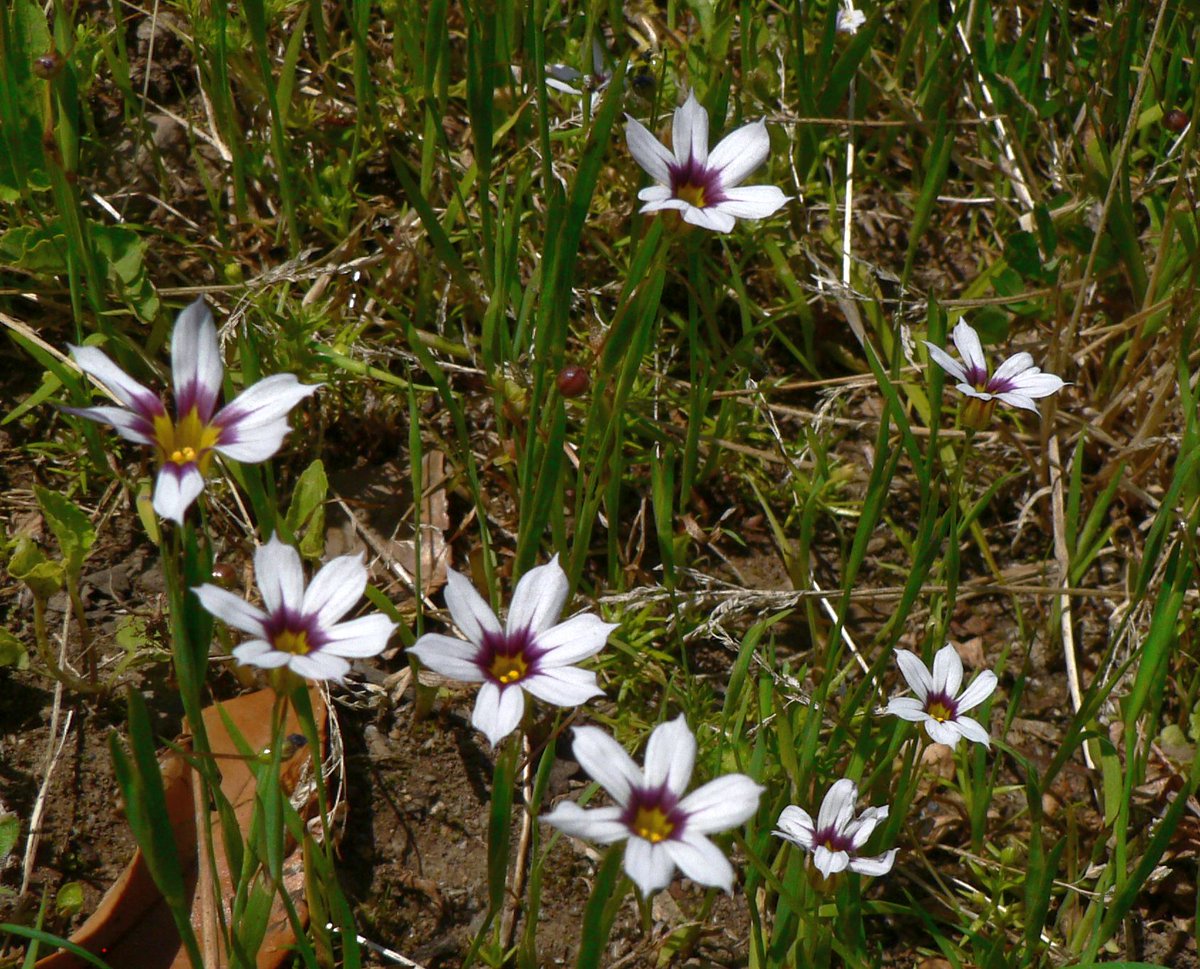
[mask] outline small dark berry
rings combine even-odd
[[[1164,115],[1162,123],[1169,130],[1176,133],[1181,132],[1186,128],[1189,120],[1188,115],[1182,110],[1177,108],[1169,111]]]
[[[232,589],[236,583],[237,575],[236,569],[230,563],[218,563],[213,566],[212,573],[212,578],[217,585],[227,590]]]
[[[33,66],[33,72],[37,77],[47,80],[54,78],[59,74],[63,66],[63,60],[57,52],[52,50],[34,59]]]
[[[582,367],[571,365],[562,369],[557,378],[557,388],[562,397],[571,398],[579,397],[587,391],[589,383],[588,371]]]

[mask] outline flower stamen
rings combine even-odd
[[[295,655],[307,655],[312,649],[307,633],[303,630],[284,629],[274,637],[273,646],[277,651]]]
[[[489,670],[493,678],[502,685],[509,685],[520,681],[528,674],[529,665],[521,651],[511,655],[507,655],[499,653],[495,656]]]
[[[675,825],[661,808],[657,806],[639,806],[631,826],[632,831],[638,836],[653,844],[659,843],[671,837],[675,829]]]

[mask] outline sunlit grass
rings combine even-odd
[[[445,489],[453,566],[501,606],[521,576],[557,552],[573,593],[567,615],[589,604],[618,628],[591,665],[604,692],[572,721],[600,725],[638,757],[653,729],[682,715],[699,741],[694,784],[743,772],[765,788],[756,815],[716,841],[735,863],[743,965],[869,965],[939,956],[955,966],[1028,967],[1156,958],[1149,938],[1169,920],[1195,928],[1195,899],[1156,892],[1155,881],[1195,882],[1184,819],[1200,778],[1194,619],[1197,506],[1195,125],[1195,11],[1184,5],[874,5],[857,34],[838,33],[836,3],[790,11],[759,2],[613,6],[561,3],[160,5],[157,31],[144,11],[119,6],[92,17],[15,0],[0,16],[0,316],[26,373],[12,374],[5,432],[34,477],[9,476],[51,527],[41,555],[6,533],[8,571],[39,603],[80,570],[76,512],[99,528],[132,510],[156,466],[116,436],[49,407],[94,401],[65,346],[93,340],[140,381],[160,386],[174,314],[205,292],[222,326],[226,398],[273,373],[321,384],[274,463],[213,469],[200,518],[158,537],[169,582],[170,633],[184,706],[193,718],[212,692],[211,631],[185,590],[207,579],[214,554],[262,545],[278,530],[312,559],[322,551],[313,505],[339,502],[325,472],[400,460],[415,496]],[[468,964],[536,966],[543,875],[567,849],[536,817],[551,810],[550,769],[569,744],[568,717],[546,712],[498,746],[489,813],[487,911],[455,958]],[[626,113],[662,139],[689,92],[710,116],[708,146],[763,117],[771,152],[749,179],[795,198],[777,213],[720,235],[686,225],[675,212],[638,213],[647,179],[625,143]],[[678,899],[691,925],[664,932],[603,847],[578,911],[579,965],[603,965],[614,919],[632,923],[643,965],[702,954],[717,898],[692,885]],[[971,674],[993,670],[999,688],[973,711],[991,742],[943,748],[884,709],[903,688],[898,649],[928,661],[956,642]],[[889,805],[863,854],[898,850],[888,874],[819,876],[808,855],[771,834],[787,804],[816,815],[826,791],[844,777],[857,784],[857,808]],[[962,321],[976,328],[991,361],[1021,352],[1069,385],[1031,410],[982,412],[929,357]],[[414,595],[385,558],[367,597],[401,626],[398,642],[448,630],[444,594]],[[393,712],[401,722],[474,702],[428,684],[412,659],[416,683]],[[593,71],[593,37],[612,78],[577,97],[545,85],[547,64]],[[348,939],[355,919],[324,851],[313,863],[327,916]],[[156,743],[135,703],[130,726],[137,777],[149,776]],[[10,621],[38,673],[43,623],[18,607]],[[299,961],[356,964],[320,927]],[[444,454],[447,483],[422,480],[422,458]],[[405,521],[423,536],[420,500]],[[93,635],[101,660],[118,648]]]

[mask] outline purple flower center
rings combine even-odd
[[[670,839],[679,840],[682,836],[686,826],[687,815],[678,808],[679,798],[663,784],[656,788],[635,788],[631,790],[629,801],[620,818],[632,834],[654,844]]]
[[[995,392],[991,384],[991,379],[986,368],[977,367],[964,361],[964,367],[967,383],[976,390],[982,392]]]
[[[684,165],[673,164],[669,165],[671,191],[673,196],[683,200],[700,209],[716,205],[728,198],[723,189],[719,170],[710,168],[697,162],[694,156],[690,156]]]
[[[484,632],[481,647],[476,659],[477,665],[486,678],[502,687],[517,683],[538,672],[538,662],[544,651],[538,648],[535,634],[526,627],[504,633]]]
[[[925,699],[925,711],[933,719],[939,722],[955,721],[957,717],[958,705],[956,699],[945,692],[931,692]]]
[[[830,852],[844,852],[850,855],[856,854],[852,837],[839,830],[833,824],[825,828],[815,831],[813,837],[813,849],[824,846]]]
[[[266,639],[276,651],[287,653],[291,655],[307,655],[321,648],[328,640],[314,616],[306,616],[285,607],[269,615],[265,623]]]

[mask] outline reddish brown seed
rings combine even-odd
[[[237,575],[236,569],[230,563],[218,563],[213,566],[212,573],[212,577],[215,583],[226,590],[232,589],[236,583]]]
[[[63,64],[62,58],[57,52],[52,50],[34,59],[33,66],[33,73],[39,78],[48,80],[54,78],[61,71]]]
[[[588,390],[589,378],[587,370],[582,367],[571,365],[562,369],[557,378],[557,388],[562,397],[573,398],[580,396]]]
[[[1162,123],[1169,130],[1176,133],[1181,132],[1186,128],[1189,120],[1188,115],[1181,109],[1176,108],[1169,111],[1164,115]]]

